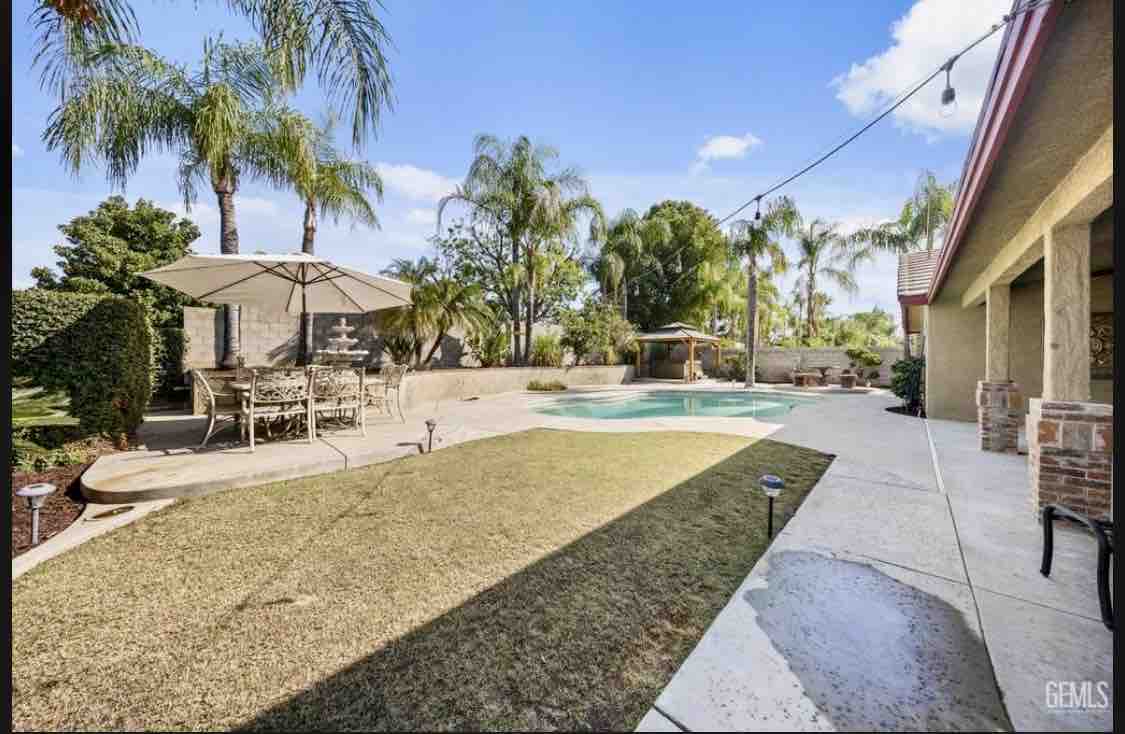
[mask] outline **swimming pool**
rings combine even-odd
[[[558,400],[536,411],[542,414],[556,416],[595,419],[630,419],[660,417],[774,417],[788,414],[794,407],[811,403],[816,399],[753,391],[743,392],[688,393],[667,391],[628,395],[596,396]]]

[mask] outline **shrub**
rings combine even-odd
[[[187,341],[186,333],[180,328],[168,327],[170,328],[154,328],[152,334],[152,351],[153,394],[169,398],[174,395],[174,389],[184,385],[183,357]]]
[[[12,366],[14,375],[30,377],[34,382],[50,390],[64,390],[68,394],[71,413],[86,431],[111,434],[115,437],[134,432],[141,422],[152,391],[152,331],[144,309],[134,301],[125,298],[92,296],[31,290],[12,293]]]
[[[576,363],[599,361],[606,364],[630,363],[635,357],[637,348],[635,327],[622,316],[618,308],[611,304],[588,300],[581,309],[567,309],[559,316],[563,331],[560,344],[574,354]]]
[[[864,374],[864,368],[876,367],[882,365],[883,361],[882,356],[877,353],[865,348],[848,348],[845,353],[851,361],[850,367],[856,375],[862,377]]]
[[[724,358],[720,371],[721,376],[725,379],[741,382],[744,382],[746,378],[746,361],[744,355],[739,354],[737,355],[729,355]]]
[[[487,323],[469,333],[466,340],[471,352],[480,363],[481,367],[490,367],[501,366],[509,354],[510,346],[509,324],[499,320],[494,320]]]
[[[527,390],[532,391],[564,391],[568,388],[565,384],[557,380],[546,381],[532,380],[527,384]]]
[[[891,391],[902,400],[905,408],[910,412],[919,412],[924,404],[925,388],[925,361],[923,357],[914,357],[907,359],[900,359],[892,365]]]
[[[539,367],[561,367],[563,363],[563,351],[559,337],[552,335],[539,335],[533,339],[530,356],[531,365]]]

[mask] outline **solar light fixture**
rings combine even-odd
[[[780,494],[784,486],[784,482],[779,476],[767,474],[760,477],[760,486],[768,501],[767,537],[772,540],[773,530],[773,511],[774,501]]]
[[[15,494],[25,498],[32,515],[31,538],[31,545],[34,546],[38,544],[39,513],[40,509],[45,503],[48,496],[56,491],[56,486],[46,483],[38,483],[28,485],[17,490]]]
[[[435,430],[437,423],[435,419],[431,418],[426,420],[425,424],[427,428],[429,437],[428,438],[428,442],[427,453],[432,452],[432,441],[433,431]]]

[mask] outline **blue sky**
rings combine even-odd
[[[1010,6],[1003,0],[952,0],[756,3],[463,3],[387,0],[384,21],[396,45],[391,56],[397,102],[361,155],[380,166],[387,187],[379,232],[324,223],[318,236],[317,254],[373,271],[395,258],[428,254],[436,200],[466,174],[474,134],[526,135],[559,148],[561,162],[581,169],[609,214],[629,206],[641,212],[663,198],[687,198],[721,217],[769,183],[781,178],[860,125],[894,94],[910,85],[996,21]],[[805,215],[840,221],[844,229],[894,216],[923,167],[948,180],[957,177],[999,41],[999,33],[954,67],[959,106],[951,117],[940,116],[938,81],[827,164],[788,188]],[[13,286],[27,286],[30,267],[53,264],[58,225],[90,209],[111,192],[100,170],[92,167],[74,179],[39,139],[55,100],[39,89],[37,72],[31,70],[30,0],[13,2]],[[198,57],[204,36],[251,37],[247,26],[216,0],[134,0],[145,45],[185,63]],[[294,195],[247,182],[236,199],[243,252],[299,250],[302,210]],[[837,293],[831,310],[839,314],[878,305],[896,312],[893,262],[886,258],[859,271],[861,293],[853,298]],[[124,193],[131,201],[143,196],[181,212],[172,157],[145,160]],[[218,221],[214,203],[205,191],[190,214],[204,232],[195,250],[218,252]],[[312,116],[322,112],[319,91],[310,86],[294,102]]]

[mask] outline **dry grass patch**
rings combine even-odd
[[[14,722],[18,729],[98,728],[447,729],[626,729],[634,726],[765,548],[764,500],[753,484],[767,470],[783,475],[789,486],[776,511],[789,517],[831,461],[821,453],[766,440],[696,433],[585,433],[537,430],[464,444],[366,469],[239,490],[183,502],[56,558],[16,581],[13,594]]]

